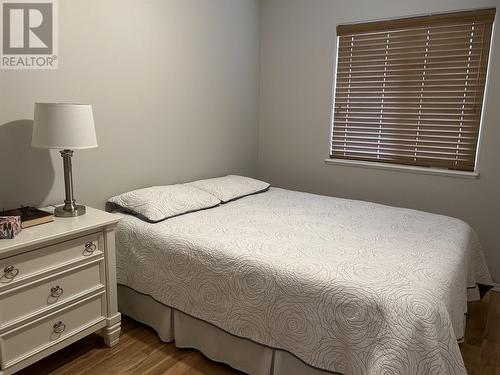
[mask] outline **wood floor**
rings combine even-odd
[[[207,359],[200,353],[194,350],[178,349],[172,344],[166,344],[161,342],[153,330],[130,319],[124,317],[122,333],[119,344],[112,348],[108,348],[103,345],[101,338],[96,335],[90,336],[21,371],[19,375],[35,375],[124,374],[166,374],[170,375],[197,374],[223,375],[230,374],[242,374],[225,365],[216,363]],[[465,343],[460,346],[469,375],[500,375],[500,293],[491,292],[480,302],[473,302],[469,304],[469,310]]]
[[[469,303],[468,308],[467,325],[465,341],[460,347],[466,366],[469,375],[500,375],[500,292],[490,292],[484,297],[482,302],[473,302]]]

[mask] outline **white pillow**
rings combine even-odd
[[[195,181],[187,184],[205,191],[220,199],[223,203],[249,195],[265,191],[270,187],[270,184],[265,182],[250,178],[236,175],[228,175],[228,176],[216,178]]]
[[[118,195],[109,199],[108,202],[126,211],[136,215],[151,222],[156,222],[187,213],[213,207],[220,204],[220,200],[208,193],[195,187],[184,184],[175,184],[177,185],[157,186],[136,190]]]

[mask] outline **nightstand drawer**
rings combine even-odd
[[[72,269],[17,288],[10,289],[0,294],[0,304],[2,308],[0,312],[0,327],[6,325],[10,322],[20,320],[31,314],[54,305],[60,304],[74,297],[92,289],[96,289],[100,286],[104,287],[101,277],[101,260]]]
[[[99,232],[83,237],[46,247],[8,258],[0,259],[0,291],[4,286],[11,285],[48,270],[52,270],[64,265],[97,255],[102,254],[101,248],[102,236]]]
[[[3,360],[2,367],[7,368],[12,366],[33,354],[39,352],[52,346],[79,332],[104,320],[102,310],[102,303],[103,293],[90,298],[80,303],[70,307],[59,313],[52,314],[47,317],[20,327],[14,330],[8,332],[0,336],[0,346],[3,351]]]

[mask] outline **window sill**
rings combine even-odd
[[[450,170],[435,168],[418,167],[394,164],[388,164],[364,161],[359,161],[327,158],[324,163],[331,165],[338,165],[359,167],[366,168],[378,169],[409,173],[414,173],[462,178],[471,179],[479,179],[479,171],[470,172]]]

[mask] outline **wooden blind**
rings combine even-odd
[[[338,53],[331,153],[332,158],[370,161],[470,171],[474,171],[487,68],[492,26],[495,14],[495,9],[474,11],[338,26]]]

